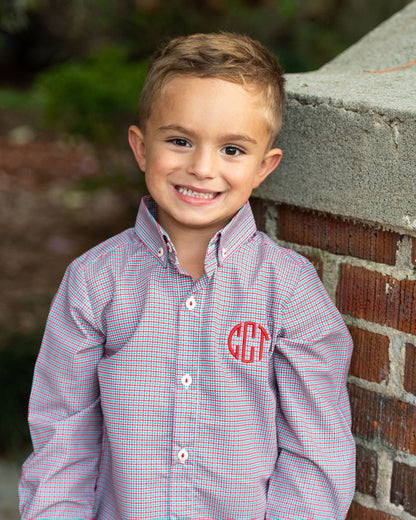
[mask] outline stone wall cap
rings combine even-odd
[[[266,200],[334,214],[340,216],[377,224],[385,228],[416,234],[416,64],[388,72],[375,73],[369,71],[402,66],[416,59],[416,0],[382,24],[337,58],[317,71],[307,73],[287,75],[287,104],[284,112],[282,131],[276,144],[283,149],[283,158],[277,170],[262,183],[255,193]]]
[[[326,72],[320,71],[308,73],[287,75],[287,100],[296,100],[303,104],[328,104],[335,107],[364,112],[373,111],[391,117],[407,117],[416,115],[416,64],[404,70],[385,73],[357,72],[346,71]]]

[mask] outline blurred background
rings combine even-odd
[[[410,0],[268,0],[0,0],[0,284],[0,389],[0,520],[17,518],[15,492],[16,470],[31,450],[26,413],[33,369],[49,306],[67,264],[86,249],[133,224],[141,195],[145,190],[142,178],[127,147],[127,128],[135,119],[136,107],[149,58],[156,48],[174,36],[196,32],[227,30],[246,33],[260,40],[278,55],[286,73],[316,70],[407,4]]]

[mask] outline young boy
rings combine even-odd
[[[70,265],[53,303],[35,373],[29,415],[34,451],[24,466],[20,487],[22,519],[177,520],[344,520],[354,489],[354,446],[350,430],[350,410],[345,384],[351,351],[350,335],[308,260],[280,247],[256,229],[248,201],[251,192],[278,166],[282,151],[272,146],[281,124],[284,93],[282,71],[275,57],[257,42],[245,37],[220,33],[177,38],[168,44],[151,65],[139,104],[139,126],[129,128],[130,146],[145,177],[150,196],[142,200],[135,227],[93,248]]]

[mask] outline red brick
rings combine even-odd
[[[416,395],[416,347],[411,344],[406,344],[406,359],[405,363],[404,386],[405,390]]]
[[[358,318],[388,326],[407,333],[416,334],[416,282],[409,280],[397,280],[391,277],[359,267],[343,264],[337,294],[337,305],[341,312]]]
[[[399,237],[397,233],[386,231],[361,223],[345,220],[330,214],[315,212],[281,204],[278,208],[278,238],[291,242],[316,247],[337,254],[347,255],[394,266],[396,259],[397,244]]]
[[[398,462],[394,462],[391,486],[391,494],[390,498],[391,502],[398,506],[403,506],[404,510],[410,514],[416,517],[416,468]]]
[[[347,516],[346,520],[398,520],[398,517],[394,517],[386,513],[372,509],[367,508],[355,502],[352,502],[350,509]]]
[[[351,326],[349,329],[354,343],[354,349],[351,361],[350,375],[378,383],[388,380],[389,374],[389,338],[385,336],[367,331]]]
[[[376,497],[376,493],[378,469],[378,457],[376,452],[359,445],[357,446],[356,482],[356,488],[359,492]]]
[[[352,416],[352,430],[355,435],[370,440],[378,440],[385,445],[411,454],[416,455],[416,407],[410,404],[391,397],[384,396],[375,392],[350,384],[349,388]]]
[[[261,231],[265,231],[265,221],[266,207],[265,203],[262,199],[254,197],[250,197],[250,203],[253,213],[254,218],[256,222],[257,228]]]

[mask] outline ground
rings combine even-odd
[[[20,473],[20,469],[19,464],[8,461],[0,460],[0,520],[18,520],[19,518],[17,503],[17,486]]]

